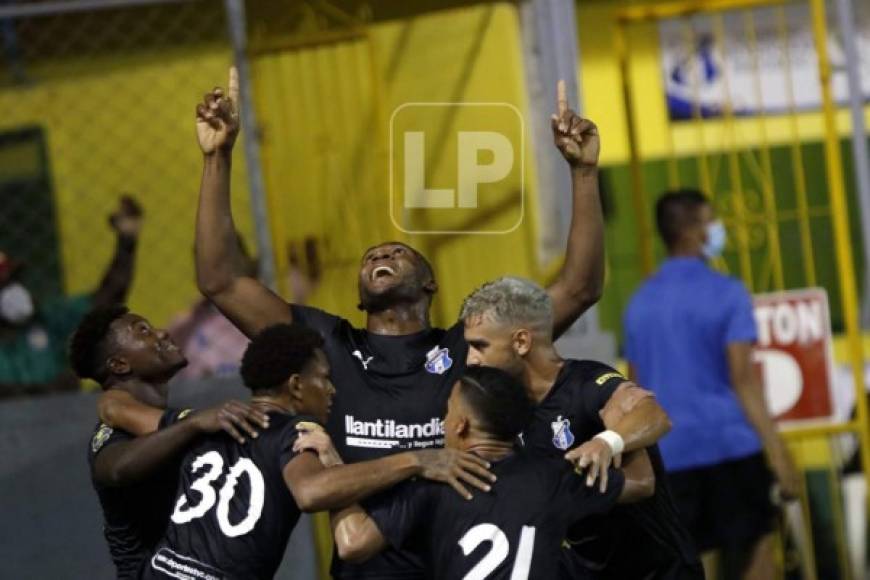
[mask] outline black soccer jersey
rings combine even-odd
[[[100,484],[93,477],[96,457],[103,449],[120,442],[132,440],[136,437],[128,432],[99,423],[91,439],[88,451],[88,459],[92,476],[92,481],[102,507],[104,522],[104,533],[119,579],[138,579],[140,570],[162,535],[169,517],[178,477],[178,462],[171,463],[148,478],[136,484],[122,487],[111,487]],[[186,415],[190,410],[167,410],[161,418],[160,429],[168,426]]]
[[[632,504],[619,505],[609,515],[589,518],[581,525],[573,527],[568,536],[583,567],[588,571],[594,571],[596,577],[620,580],[627,578],[696,578],[700,565],[689,534],[681,523],[667,483],[664,468],[657,445],[647,449],[656,477],[654,497]],[[533,421],[523,432],[523,441],[528,450],[545,456],[563,457],[566,451],[587,441],[605,428],[599,413],[615,391],[626,379],[611,367],[594,361],[567,360],[551,390],[536,409]]]
[[[606,512],[615,504],[624,484],[622,473],[611,469],[608,487],[604,494],[585,485],[585,478],[576,474],[565,460],[534,456],[522,450],[494,464],[492,470],[499,478],[490,493],[476,493],[471,501],[463,499],[450,486],[421,480],[408,482],[365,503],[365,508],[389,544],[412,551],[424,560],[427,577],[435,579],[516,580],[534,579],[551,580],[558,575],[561,546],[569,525],[593,514]]]
[[[467,352],[463,326],[460,322],[449,329],[430,329],[406,336],[382,336],[355,328],[346,320],[313,308],[293,305],[292,309],[294,320],[318,331],[325,338],[325,350],[331,366],[331,378],[337,390],[327,426],[336,448],[347,463],[368,460],[401,451],[443,446],[444,437],[441,422],[452,387],[465,368]],[[421,578],[422,572],[419,561],[411,555],[389,550],[363,565],[346,564],[334,556],[332,574],[338,578]]]
[[[192,448],[184,457],[174,507],[167,530],[146,567],[143,578],[194,578],[218,580],[241,579],[271,579],[279,566],[291,533],[301,514],[283,478],[283,467],[296,456],[292,447],[298,435],[296,425],[301,421],[316,421],[309,417],[270,412],[270,428],[259,431],[259,436],[241,444],[225,433],[211,435]]]

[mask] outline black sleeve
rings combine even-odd
[[[283,470],[288,463],[298,455],[292,448],[298,436],[297,424],[304,422],[311,422],[323,427],[315,418],[307,416],[297,416],[284,427],[278,441],[280,441],[280,447],[278,455],[279,461],[279,469]]]
[[[132,440],[136,437],[124,430],[114,429],[109,426],[101,423],[93,434],[89,447],[89,459],[92,465],[97,454],[103,449],[110,445],[121,442]]]
[[[604,407],[618,387],[626,381],[623,375],[611,367],[602,363],[591,361],[583,361],[582,375],[583,379],[578,395],[580,399],[580,405],[582,417],[586,424],[592,424],[603,430],[604,426],[599,413]]]
[[[163,414],[159,422],[158,429],[163,429],[173,425],[187,417],[187,416],[195,410],[191,408],[185,408],[181,409],[167,409]]]
[[[414,481],[406,481],[385,492],[371,497],[363,503],[363,507],[374,522],[390,546],[397,549],[408,544],[411,537],[426,518],[426,499],[429,495],[425,492],[429,486],[426,482]]]
[[[301,324],[319,332],[325,338],[332,334],[339,326],[343,319],[319,309],[312,307],[290,304],[293,321]]]
[[[615,506],[625,484],[624,474],[621,470],[610,468],[608,474],[608,484],[604,493],[600,493],[598,480],[592,487],[586,485],[586,474],[579,474],[571,469],[564,470],[559,488],[559,499],[565,507],[563,512],[569,516],[569,521],[574,522],[591,515],[607,513]]]

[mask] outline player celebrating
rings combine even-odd
[[[240,431],[255,433],[254,423],[261,426],[266,417],[242,403],[234,402],[193,414],[185,421],[175,422],[186,413],[166,409],[168,380],[186,364],[185,358],[163,330],[156,330],[142,317],[128,312],[123,306],[97,308],[85,317],[72,337],[70,352],[73,367],[79,377],[95,379],[108,391],[123,391],[150,408],[162,409],[160,425],[166,428],[146,437],[136,438],[128,432],[98,423],[89,448],[89,460],[93,482],[104,513],[104,531],[119,579],[138,578],[139,571],[162,533],[168,520],[177,478],[177,461],[181,451],[199,435],[223,429],[240,438]]]
[[[648,500],[619,508],[605,518],[585,522],[568,536],[578,541],[575,550],[586,568],[602,578],[662,578],[675,579],[704,578],[688,533],[680,523],[673,500],[667,486],[661,457],[655,442],[671,429],[668,417],[649,392],[626,380],[612,368],[594,361],[563,360],[554,347],[549,330],[553,316],[550,298],[544,289],[529,280],[506,277],[486,284],[466,298],[460,316],[465,325],[465,337],[469,345],[468,364],[498,367],[524,382],[529,396],[536,405],[533,418],[523,431],[523,441],[528,450],[546,456],[565,457],[587,472],[587,485],[593,485],[599,478],[601,490],[605,490],[610,462],[624,452],[630,456],[646,448],[655,471],[657,483],[654,496]]]
[[[461,323],[446,330],[430,327],[429,308],[438,287],[431,266],[417,251],[401,243],[382,243],[364,252],[359,275],[360,308],[367,313],[366,329],[354,328],[348,321],[316,309],[287,304],[258,281],[241,275],[232,268],[236,248],[229,193],[232,148],[239,130],[237,72],[231,68],[228,92],[215,88],[196,109],[198,140],[204,156],[196,235],[198,288],[249,337],[275,322],[298,322],[317,330],[323,336],[333,378],[340,390],[327,427],[344,459],[350,462],[372,459],[404,449],[443,445],[440,423],[451,388],[464,369],[467,348]],[[572,177],[573,213],[564,268],[556,282],[548,289],[555,309],[552,331],[557,336],[599,298],[603,281],[603,222],[598,191],[597,167],[600,141],[595,125],[568,110],[564,84],[560,84],[559,113],[552,121],[555,143],[569,163]],[[338,564],[332,571],[336,577],[418,578],[423,572],[410,558],[391,552],[359,569]]]
[[[405,452],[367,462],[325,469],[317,455],[295,452],[293,446],[300,429],[325,422],[335,390],[329,378],[330,371],[320,334],[303,326],[279,324],[265,329],[251,342],[243,358],[241,371],[245,383],[252,391],[252,405],[269,416],[269,427],[247,444],[223,435],[205,438],[185,455],[174,511],[167,530],[145,572],[144,578],[182,577],[267,579],[274,576],[301,511],[312,512],[346,506],[415,475],[450,483],[465,496],[469,495],[460,480],[485,490],[490,486],[476,476],[488,479],[487,462],[471,454],[442,449]]]
[[[409,549],[421,557],[431,578],[523,579],[536,578],[550,580],[557,577],[560,548],[568,526],[589,515],[606,512],[617,502],[635,501],[651,495],[655,484],[652,469],[643,452],[625,467],[625,475],[612,469],[604,492],[588,486],[563,458],[548,458],[515,448],[516,438],[532,417],[534,411],[522,384],[497,368],[469,368],[456,384],[449,399],[445,423],[446,447],[472,452],[491,462],[498,479],[491,494],[479,494],[470,502],[462,502],[444,486],[423,482],[409,482],[368,502],[365,510],[355,505],[332,516],[335,540],[341,558],[364,560],[389,545]]]

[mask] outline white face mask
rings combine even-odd
[[[13,282],[4,287],[0,292],[0,318],[12,324],[19,324],[26,321],[34,315],[34,306],[31,294],[20,282]]]
[[[724,250],[727,239],[727,235],[725,227],[721,220],[717,220],[707,224],[707,240],[702,249],[702,253],[706,258],[711,259],[719,257]]]

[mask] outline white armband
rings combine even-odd
[[[619,455],[623,452],[625,445],[623,439],[617,432],[610,430],[606,430],[594,436],[594,438],[598,438],[607,443],[611,450],[613,456]]]

